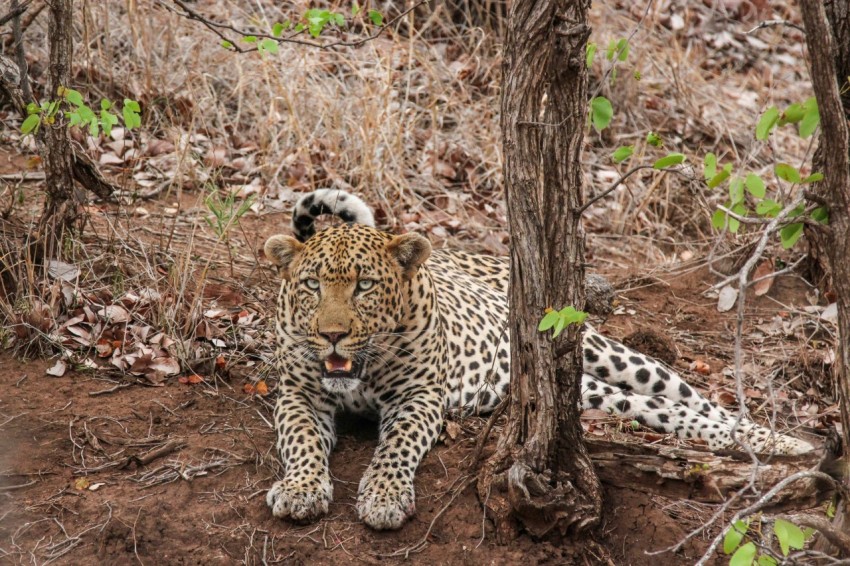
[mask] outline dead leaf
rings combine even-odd
[[[760,296],[765,295],[771,288],[775,279],[774,277],[767,277],[770,275],[774,273],[773,260],[767,259],[760,263],[754,272],[752,277],[754,281],[763,277],[767,278],[761,280],[754,283],[753,286],[754,296]]]
[[[80,491],[88,489],[91,485],[88,479],[84,477],[79,477],[74,482],[74,488]]]
[[[711,373],[711,369],[709,365],[704,360],[697,359],[690,364],[690,370],[694,371],[703,375],[708,375]]]
[[[738,297],[738,290],[730,285],[725,285],[720,291],[718,299],[717,310],[720,312],[726,312],[732,309],[736,302]]]
[[[101,358],[106,358],[112,355],[114,349],[112,343],[108,340],[104,338],[100,338],[96,343],[95,348],[97,352],[97,356]]]
[[[451,440],[455,440],[461,432],[461,426],[457,422],[453,421],[447,421],[445,428],[446,433]]]
[[[58,360],[51,368],[47,369],[45,373],[52,376],[59,377],[63,377],[67,369],[67,364],[62,360]]]
[[[124,160],[111,152],[107,152],[102,154],[98,162],[102,165],[119,165],[124,163]]]
[[[71,264],[57,260],[48,260],[48,273],[51,277],[71,283],[75,281],[80,274],[80,269]]]
[[[129,312],[119,305],[108,305],[97,312],[98,316],[111,323],[120,323],[129,322],[131,318]]]

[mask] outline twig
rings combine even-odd
[[[803,27],[787,20],[766,20],[759,23],[758,25],[746,32],[746,35],[750,35],[757,31],[771,27],[783,26],[792,28],[802,33],[806,33]]]
[[[19,17],[21,15],[28,10],[32,0],[25,0],[22,4],[17,4],[17,0],[12,0],[11,7],[10,11],[1,17],[0,18],[0,26],[4,25],[9,21]]]
[[[89,391],[88,395],[93,397],[108,394],[124,388],[129,387],[133,384],[130,383],[120,383],[111,388],[90,392]]]
[[[134,463],[138,466],[144,466],[159,458],[166,456],[176,451],[185,447],[185,443],[177,441],[171,441],[160,447],[155,449],[154,449],[140,456],[134,455],[130,456],[121,468],[125,468]]]
[[[595,203],[608,195],[615,190],[632,175],[642,170],[650,169],[660,171],[675,173],[683,176],[692,181],[693,178],[680,169],[665,168],[661,169],[657,169],[652,165],[639,165],[629,170],[624,174],[610,187],[601,193],[591,198],[574,213],[581,215],[591,206]]]
[[[11,486],[4,486],[0,487],[0,492],[13,491],[13,490],[22,489],[33,485],[37,483],[37,480],[33,480],[24,484],[13,485]]]
[[[303,30],[286,37],[278,37],[268,34],[244,31],[232,25],[219,23],[209,19],[188,7],[182,0],[173,0],[171,1],[182,9],[182,13],[170,6],[162,0],[158,0],[158,3],[168,10],[188,19],[198,21],[224,41],[227,41],[229,45],[228,49],[238,53],[243,53],[257,51],[256,46],[249,49],[238,47],[222,30],[230,31],[243,37],[250,36],[263,39],[271,39],[278,42],[295,44],[325,50],[340,47],[359,47],[377,38],[412,11],[430,0],[421,0],[381,26],[377,32],[364,38],[354,41],[338,41],[325,44],[296,38],[303,34]]]

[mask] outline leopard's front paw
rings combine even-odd
[[[415,495],[412,482],[391,478],[377,478],[366,475],[361,482],[357,504],[358,517],[369,526],[377,530],[392,530],[400,528],[415,512]]]
[[[316,480],[298,480],[286,479],[275,482],[267,494],[266,501],[274,516],[280,518],[288,518],[297,522],[312,522],[327,513],[329,504],[332,500],[333,488],[332,483],[329,477]]]

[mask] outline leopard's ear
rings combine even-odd
[[[268,260],[279,267],[283,277],[288,280],[290,279],[290,268],[292,264],[304,248],[303,244],[291,236],[279,235],[274,235],[267,240],[264,246],[264,251]]]
[[[403,277],[406,281],[412,279],[421,265],[427,260],[431,253],[432,248],[430,242],[424,237],[415,233],[410,233],[394,237],[388,244],[388,249],[390,253],[400,265]]]

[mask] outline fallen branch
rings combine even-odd
[[[703,450],[657,445],[623,443],[586,437],[585,441],[596,471],[601,481],[609,485],[647,492],[673,498],[686,499],[707,503],[721,503],[734,493],[748,486],[753,472],[753,463],[743,455],[722,455]],[[758,468],[754,485],[767,488],[798,472],[812,468],[815,464],[810,455],[799,457],[776,456]],[[802,503],[814,505],[827,498],[832,493],[832,484],[809,476],[796,488],[783,493],[773,499],[772,504],[777,507],[792,503],[796,505]]]
[[[155,460],[168,455],[186,446],[185,442],[179,441],[170,441],[164,445],[141,455],[134,455],[130,456],[121,468],[126,468],[133,464],[140,467],[149,464]]]

